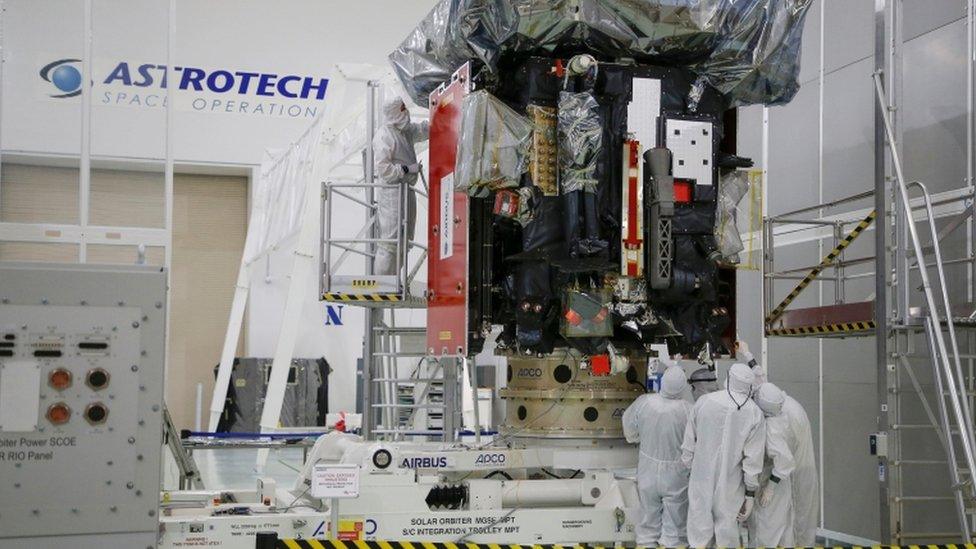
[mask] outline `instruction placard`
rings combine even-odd
[[[445,175],[441,180],[440,187],[440,214],[441,237],[439,257],[443,260],[452,257],[453,253],[454,233],[454,173]]]
[[[316,498],[358,498],[360,487],[360,470],[357,464],[316,464],[313,469],[312,482],[310,491],[312,496]]]

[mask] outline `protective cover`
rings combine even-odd
[[[531,205],[535,197],[532,187],[523,187],[516,189],[505,189],[498,191],[495,195],[493,210],[495,215],[515,221],[524,227],[533,219],[533,213]]]
[[[390,57],[392,65],[415,102],[423,107],[430,92],[447,79],[465,61],[475,59],[494,69],[504,55],[554,54],[586,52],[609,59],[628,57],[651,63],[687,66],[700,74],[702,79],[722,92],[732,106],[760,103],[771,105],[788,103],[798,90],[799,52],[803,21],[811,0],[441,0]]]
[[[717,198],[717,208],[714,234],[717,247],[724,260],[733,263],[739,263],[738,254],[745,249],[737,225],[737,208],[742,199],[749,192],[749,172],[737,170],[728,173],[722,177],[719,186]]]
[[[323,395],[321,390],[327,387],[327,380],[316,359],[292,359],[280,417],[280,425],[287,427],[296,427],[324,425],[327,392]],[[223,425],[224,431],[235,432],[260,432],[260,418],[262,413],[272,359],[268,358],[240,358],[235,360],[231,376],[231,386],[233,397],[231,409],[237,412]]]
[[[475,197],[485,197],[491,191],[518,186],[522,175],[527,170],[534,126],[530,120],[510,108],[483,89],[464,97],[455,173],[455,189]]]
[[[596,174],[598,161],[603,145],[603,127],[600,119],[599,104],[591,94],[586,92],[577,93],[561,92],[559,96],[558,118],[559,150],[558,159],[559,163],[560,187],[562,193],[568,193],[579,190],[595,194],[598,181]]]

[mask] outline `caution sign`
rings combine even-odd
[[[311,480],[311,495],[316,498],[332,498],[343,499],[359,497],[360,481],[360,470],[357,464],[315,464]]]

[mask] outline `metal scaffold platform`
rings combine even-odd
[[[372,141],[379,126],[377,114],[384,95],[391,93],[390,81],[369,81],[366,86],[365,108],[347,126],[356,134],[340,155],[343,166],[361,172],[361,176],[349,178],[348,169],[330,174],[322,185],[320,265],[319,276],[321,301],[365,307],[365,321],[361,378],[363,390],[363,437],[375,440],[451,439],[459,425],[457,413],[460,368],[453,362],[429,357],[426,350],[426,327],[405,324],[398,314],[427,308],[426,283],[417,279],[420,272],[426,273],[427,245],[411,236],[410,201],[427,204],[428,184],[422,168],[417,185],[400,187],[395,238],[381,238],[378,220],[380,213],[376,194],[389,186],[375,178]],[[395,255],[394,275],[374,274],[374,263],[379,245],[393,248]]]
[[[933,194],[925,184],[905,177],[902,160],[899,99],[901,72],[901,4],[883,1],[876,8],[875,72],[871,75],[875,100],[875,185],[870,191],[763,219],[763,260],[764,333],[768,337],[817,338],[874,338],[877,359],[878,430],[871,438],[872,455],[877,457],[880,492],[881,540],[897,544],[939,540],[972,541],[976,532],[976,437],[972,410],[976,401],[976,308],[973,303],[976,274],[976,224],[973,219],[976,130],[973,105],[976,40],[976,6],[970,1],[967,16],[969,59],[969,120],[967,130],[966,179],[963,186]],[[803,267],[781,266],[776,250],[803,243],[817,243],[823,257],[818,264]],[[953,516],[959,529],[932,527],[919,516],[947,518]],[[944,258],[943,249],[952,238],[965,240],[960,257]],[[811,307],[805,290],[819,285],[819,303]],[[858,299],[848,300],[848,288],[856,282]],[[936,475],[933,467],[942,468],[948,475]],[[945,478],[945,482],[917,482]],[[868,284],[873,292],[865,297]]]

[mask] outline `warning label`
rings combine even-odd
[[[351,464],[316,464],[313,469],[311,492],[314,498],[355,498],[359,496],[359,487],[360,479],[358,466]]]
[[[454,174],[452,173],[442,177],[440,184],[440,214],[441,238],[439,257],[443,260],[453,256],[454,229]]]
[[[581,529],[590,527],[593,525],[593,521],[589,519],[577,519],[573,520],[562,520],[562,529]]]

